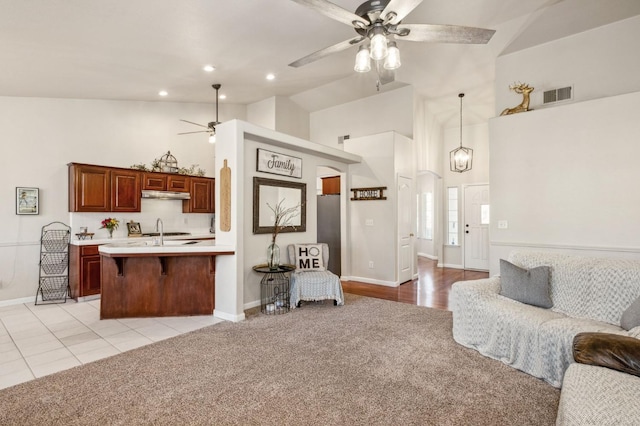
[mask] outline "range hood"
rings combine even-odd
[[[142,198],[153,199],[176,200],[186,200],[191,198],[189,192],[160,191],[154,190],[142,190]]]

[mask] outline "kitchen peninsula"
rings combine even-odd
[[[101,319],[136,317],[200,315],[212,315],[215,305],[215,266],[216,256],[235,254],[233,247],[216,245],[215,240],[166,240],[163,245],[155,245],[150,241],[125,242],[101,245],[99,249],[101,260],[101,304],[100,315]]]

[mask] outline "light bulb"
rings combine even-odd
[[[216,136],[215,132],[213,133],[209,136],[209,143],[214,144],[215,144],[216,140]]]
[[[371,70],[371,63],[369,54],[369,50],[367,46],[361,45],[356,55],[356,59],[354,69],[356,72],[360,72],[362,73],[367,72]]]
[[[381,60],[386,57],[388,53],[387,44],[387,40],[381,28],[375,28],[373,37],[371,39],[371,58],[375,60]]]
[[[466,167],[466,164],[469,158],[469,156],[467,152],[461,149],[462,150],[460,150],[454,154],[454,160],[456,164],[456,168],[462,169]]]
[[[399,50],[395,41],[388,42],[388,51],[387,56],[384,63],[384,68],[390,70],[398,69],[401,65],[400,54]]]

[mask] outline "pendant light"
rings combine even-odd
[[[462,98],[464,97],[464,93],[459,93],[460,103],[460,147],[450,152],[450,170],[453,172],[462,173],[468,171],[472,169],[473,154],[473,150],[470,148],[463,147],[462,142]]]

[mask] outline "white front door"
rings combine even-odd
[[[490,218],[489,207],[489,185],[471,185],[464,188],[464,224],[463,228],[464,236],[464,269],[489,270],[489,222]]]
[[[398,267],[398,282],[403,283],[412,280],[414,248],[413,250],[413,215],[416,210],[413,183],[413,179],[398,175],[398,227],[399,249],[398,258],[399,262]]]

